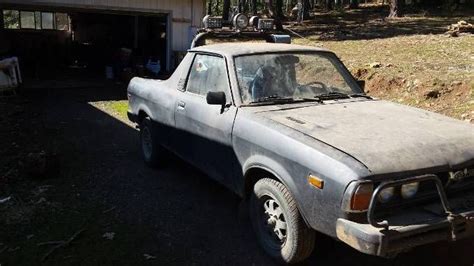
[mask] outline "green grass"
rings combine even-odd
[[[120,115],[120,117],[126,118],[127,114],[128,107],[128,103],[126,100],[122,100],[120,101],[116,101],[110,102],[110,107],[112,110],[114,112]]]
[[[91,102],[90,104],[99,109],[123,121],[128,122],[127,114],[128,106],[128,101],[126,100],[119,100],[117,101],[109,101]]]

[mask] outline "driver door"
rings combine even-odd
[[[205,172],[213,178],[227,186],[233,187],[232,173],[235,161],[235,157],[232,146],[232,130],[237,108],[231,104],[232,102],[231,94],[225,59],[222,57],[205,54],[196,54],[190,70],[184,91],[179,91],[176,104],[175,118],[176,128],[180,131],[178,145],[179,154],[191,163]],[[208,105],[206,99],[206,94],[211,91],[225,91],[227,104],[225,108],[219,105]]]

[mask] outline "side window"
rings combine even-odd
[[[225,91],[227,99],[231,99],[230,94],[226,69],[225,60],[221,57],[206,55],[202,55],[198,54],[195,58],[189,76],[186,88],[186,91],[205,96],[208,92],[213,91]]]

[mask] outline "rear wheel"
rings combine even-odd
[[[297,263],[309,257],[313,250],[315,238],[315,232],[306,225],[301,216],[297,208],[295,200],[283,184],[275,180],[268,178],[263,178],[255,184],[253,193],[250,200],[250,216],[254,230],[261,245],[266,252],[272,257],[280,262],[289,263]]]
[[[153,128],[151,120],[149,117],[145,117],[141,122],[139,126],[140,130],[140,143],[142,155],[145,163],[150,166],[158,166],[164,163],[164,161],[166,158],[167,151],[163,148],[162,148],[157,140],[157,136]]]

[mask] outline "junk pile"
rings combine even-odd
[[[10,58],[6,58],[2,60],[0,60],[0,89],[5,88],[15,88],[19,86],[22,82],[21,72],[20,71],[18,58],[16,57],[12,57]]]
[[[118,83],[123,82],[128,83],[132,78],[136,76],[143,77],[156,77],[162,72],[160,60],[154,57],[149,57],[147,58],[143,56],[135,55],[132,49],[126,48],[120,48],[115,54],[110,65],[106,66],[105,70],[106,78],[110,80],[115,79]]]
[[[453,37],[457,37],[462,33],[474,33],[474,25],[463,20],[462,20],[457,23],[449,26],[448,25],[448,30],[446,33]]]

